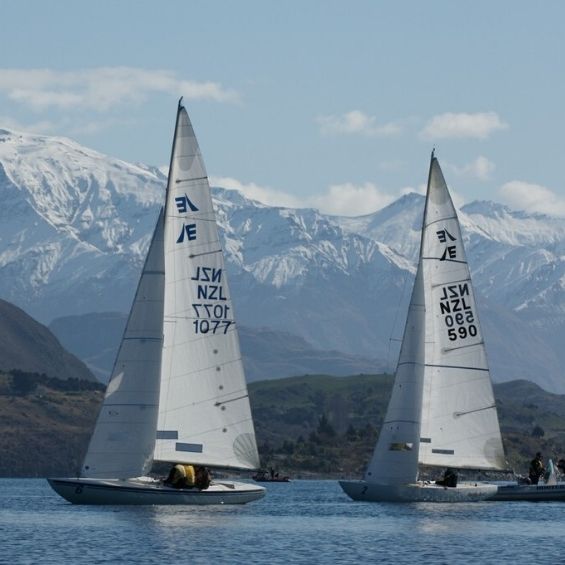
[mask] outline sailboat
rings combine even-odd
[[[241,504],[259,499],[265,495],[265,488],[251,483],[215,480],[205,489],[174,488],[147,476],[154,462],[178,463],[232,470],[257,470],[260,465],[234,314],[208,179],[194,131],[181,99],[178,106],[164,209],[160,212],[103,403],[78,477],[48,479],[52,488],[67,501],[80,504]]]
[[[500,501],[530,501],[534,502],[553,501],[565,501],[565,482],[559,481],[551,458],[548,463],[548,473],[544,478],[540,479],[538,484],[528,484],[528,482],[523,480],[517,481],[500,481],[496,483],[498,487],[496,495],[489,500]]]
[[[418,264],[391,397],[377,443],[363,480],[355,481],[340,481],[341,487],[353,500],[403,502],[451,502],[484,500],[496,495],[497,485],[477,482],[456,482],[456,487],[418,479],[421,466],[457,469],[503,470],[505,466],[504,452],[483,338],[457,215],[437,158],[432,153],[429,173]]]

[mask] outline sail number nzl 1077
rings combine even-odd
[[[470,291],[468,283],[447,284],[441,288],[441,292],[439,304],[440,310],[447,332],[447,336],[450,341],[463,340],[469,337],[476,337],[478,332],[475,323],[475,316],[471,304]]]
[[[195,275],[190,279],[197,282],[196,297],[199,302],[191,303],[195,317],[193,322],[195,334],[220,333],[226,334],[228,329],[233,322],[228,318],[231,308],[225,301],[227,300],[222,282],[223,269],[197,266]]]

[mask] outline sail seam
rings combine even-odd
[[[211,254],[222,253],[222,250],[220,249],[217,250],[190,254],[189,257],[191,259],[193,258]]]
[[[434,260],[443,262],[447,263],[449,262],[468,265],[467,261],[463,261],[459,260],[445,258],[435,257],[427,257],[423,256],[421,260]],[[441,284],[451,284],[448,282],[444,283]]]
[[[472,410],[461,412],[456,412],[455,411],[454,416],[459,417],[465,415],[482,411],[489,410],[495,408],[496,408],[496,403],[492,405]]]
[[[221,406],[221,405],[236,401],[248,398],[249,395],[247,394],[242,396],[230,399],[223,401],[217,401],[215,404],[215,406]]]
[[[182,410],[189,406],[197,406],[203,404],[209,403],[213,400],[215,399],[211,398],[208,398],[198,401],[194,402],[166,410],[163,412],[169,413],[176,412],[174,411]],[[243,421],[251,420],[251,418],[247,418],[249,419]],[[224,403],[228,401],[228,400],[221,402]],[[245,398],[245,396],[243,396],[239,398]]]
[[[467,278],[447,282],[432,284],[432,288],[434,288],[444,286],[461,283],[462,282],[471,282],[471,278],[467,276]]]
[[[243,360],[241,357],[235,359],[226,361],[199,369],[179,374],[174,376],[170,376],[169,379],[171,381],[181,378],[185,378],[214,368],[220,366],[220,367],[235,363]]]
[[[227,422],[220,426],[207,430],[194,433],[189,436],[184,436],[183,438],[184,442],[188,443],[192,438],[198,438],[201,436],[221,430],[227,427],[236,427],[244,423],[252,421],[252,417],[228,423]]]
[[[404,361],[397,366],[404,365],[422,365],[425,367],[437,367],[441,369],[462,369],[468,371],[488,371],[488,369],[484,369],[479,367],[466,367],[463,365],[435,365],[431,363],[417,363],[413,361]]]
[[[197,177],[189,179],[177,179],[176,178],[175,183],[188,182],[192,182],[197,181],[206,180],[209,178],[206,176],[202,176],[204,177]]]
[[[436,223],[438,223],[440,222],[454,219],[457,220],[457,216],[455,215],[453,216],[447,217],[445,218],[441,218],[433,221],[427,224],[425,224],[423,228],[424,230],[430,226]]]
[[[484,345],[484,341],[482,340],[479,342],[475,342],[477,343],[463,345],[455,347],[447,348],[443,348],[444,352],[454,351],[460,349],[472,347],[479,345]]]

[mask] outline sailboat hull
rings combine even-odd
[[[421,482],[403,485],[389,485],[370,483],[363,481],[339,481],[340,485],[346,494],[355,501],[380,502],[432,502],[437,503],[470,502],[487,500],[496,495],[498,486],[484,483],[459,483],[457,487],[447,487],[434,484]]]
[[[498,484],[498,490],[495,496],[489,500],[500,501],[531,501],[535,502],[548,501],[565,501],[565,482],[552,485],[541,484],[537,485],[523,485],[515,483],[502,483]]]
[[[74,504],[109,505],[210,505],[243,504],[260,499],[265,495],[265,489],[257,485],[238,482],[213,482],[207,490],[190,489],[177,489],[166,486],[160,481],[151,481],[135,479],[122,480],[109,479],[55,478],[47,480],[55,492],[68,501]]]

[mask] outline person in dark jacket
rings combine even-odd
[[[456,487],[458,480],[458,476],[455,470],[448,467],[444,473],[444,476],[442,480],[435,481],[437,485],[451,487]]]
[[[195,486],[200,490],[206,490],[210,485],[212,478],[211,474],[208,468],[201,466],[196,466],[195,469]]]
[[[544,476],[545,470],[542,454],[538,452],[533,460],[531,461],[529,471],[529,479],[531,484],[537,485],[539,481],[540,477]]]

